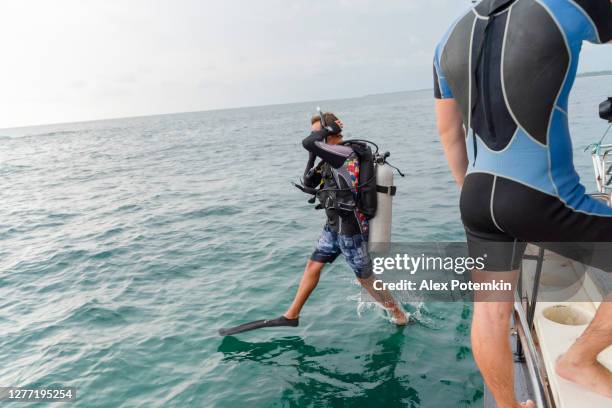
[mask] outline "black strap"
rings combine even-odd
[[[508,8],[518,0],[491,0],[487,1],[483,1],[474,7],[480,15],[484,15],[485,17],[489,17],[504,10]]]
[[[376,187],[376,191],[379,193],[388,194],[392,196],[395,196],[397,190],[396,186],[388,186],[390,187],[378,185]]]
[[[294,187],[295,187],[303,192],[307,194],[314,195],[316,195],[318,191],[316,188],[313,188],[302,185],[296,183],[292,183]]]

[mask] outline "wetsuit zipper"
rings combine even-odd
[[[487,129],[494,142],[496,139],[494,125],[491,116],[491,93],[487,89],[489,85],[489,66],[490,54],[489,27],[493,22],[494,16],[490,16],[491,21],[490,21],[485,34],[484,55],[482,66],[483,70],[483,82],[482,86],[483,98],[483,109]]]

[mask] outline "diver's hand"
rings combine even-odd
[[[343,126],[342,122],[339,120],[327,125],[326,124],[325,130],[327,130],[328,134],[333,135],[341,134]]]

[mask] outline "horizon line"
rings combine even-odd
[[[89,119],[60,122],[45,123],[28,125],[22,125],[0,128],[1,131],[50,126],[67,125],[72,124],[101,122],[115,120],[132,119],[173,115],[212,112],[268,107],[309,103],[355,99],[377,96],[390,95],[402,93],[419,92],[430,90],[434,88],[420,88],[418,89],[392,91],[366,94],[359,96],[332,98],[318,99],[299,101],[274,103],[255,105],[247,105],[231,107],[206,109],[190,111],[169,112],[161,113],[142,114],[94,119]],[[610,75],[612,71],[608,70],[600,70],[596,71],[587,71],[576,74],[576,78],[593,77]]]
[[[433,88],[422,88],[418,89],[394,91],[366,94],[359,96],[333,98],[317,99],[300,101],[275,103],[255,105],[249,105],[221,108],[216,108],[188,111],[169,112],[163,113],[142,114],[94,119],[77,120],[73,121],[45,123],[29,125],[22,125],[0,128],[0,131],[12,130],[30,128],[86,123],[91,123],[115,120],[132,119],[173,115],[212,112],[235,110],[290,105],[322,102],[364,98],[374,96],[389,95],[402,93],[417,92],[429,90]]]

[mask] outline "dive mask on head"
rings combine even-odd
[[[338,124],[334,122],[329,124],[327,124],[325,120],[325,116],[320,107],[317,107],[317,112],[319,116],[321,125],[322,128],[327,130],[330,135],[334,135],[335,136],[341,134],[342,130],[342,129]]]

